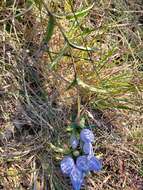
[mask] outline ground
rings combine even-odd
[[[85,125],[91,126],[96,138],[94,144],[94,152],[103,162],[103,168],[101,172],[97,173],[91,173],[86,177],[83,189],[88,190],[98,189],[101,190],[143,190],[143,87],[143,65],[142,61],[143,55],[143,4],[142,0],[134,1],[117,0],[81,1],[70,1],[66,0],[60,1],[53,0],[49,1],[27,0],[4,0],[0,2],[0,189],[8,190],[29,189],[67,190],[72,189],[69,179],[64,176],[60,170],[60,162],[69,146],[70,131],[70,127],[73,123],[72,118],[76,118],[74,122],[81,122],[84,117]]]

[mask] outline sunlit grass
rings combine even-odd
[[[123,1],[98,1],[94,2],[86,0],[73,2],[68,0],[58,1],[50,1],[30,0],[22,2],[3,0],[0,5],[0,110],[2,114],[0,121],[1,128],[0,132],[1,142],[0,154],[2,155],[0,162],[0,170],[1,172],[0,183],[5,189],[44,188],[55,190],[69,190],[70,186],[69,181],[62,176],[59,170],[59,163],[67,147],[69,134],[66,127],[70,125],[72,115],[78,112],[81,117],[85,117],[87,123],[95,126],[96,137],[95,150],[97,149],[97,154],[102,155],[104,166],[103,171],[99,174],[94,174],[87,179],[85,183],[85,189],[126,189],[134,186],[134,182],[132,173],[140,180],[139,176],[142,176],[142,169],[141,165],[143,152],[142,139],[142,102],[143,78],[142,67],[142,59],[143,55],[142,50],[143,27],[138,18],[142,14],[141,5],[135,1],[127,2]]]

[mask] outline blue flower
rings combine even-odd
[[[83,150],[85,154],[94,155],[93,150],[92,144],[89,142],[85,143],[84,142],[83,149]]]
[[[76,149],[79,143],[79,141],[75,135],[72,135],[70,139],[70,143],[72,148],[75,149]]]
[[[79,156],[76,161],[76,165],[80,171],[85,172],[85,173],[89,171],[88,160],[87,161],[87,156]]]
[[[80,190],[82,184],[84,179],[84,174],[76,167],[74,167],[71,172],[70,175],[71,182],[74,190]]]
[[[71,172],[75,165],[74,161],[71,157],[67,156],[69,157],[65,157],[61,162],[60,167],[61,165],[61,171],[64,173],[62,174],[70,175]]]
[[[88,161],[88,166],[90,171],[94,171],[97,172],[101,170],[102,169],[102,165],[101,161],[94,156],[89,156],[87,157]]]
[[[80,139],[84,142],[93,142],[94,140],[94,135],[92,131],[88,129],[83,129],[80,134]]]

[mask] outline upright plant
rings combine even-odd
[[[64,174],[70,178],[72,185],[74,190],[80,190],[81,187],[84,182],[84,177],[90,172],[98,172],[102,169],[102,165],[101,160],[97,159],[95,155],[94,157],[94,153],[92,143],[94,142],[95,138],[93,133],[92,130],[89,129],[85,127],[83,128],[77,125],[74,129],[71,135],[70,141],[71,151],[69,155],[64,157],[62,161],[61,162],[61,170],[63,173]]]

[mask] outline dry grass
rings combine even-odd
[[[79,94],[81,101],[81,116],[86,117],[86,124],[92,125],[96,125],[94,131],[96,135],[96,140],[94,148],[97,155],[103,159],[103,170],[98,174],[91,174],[86,180],[84,189],[91,190],[95,189],[124,190],[143,190],[143,117],[142,113],[143,109],[142,92],[143,82],[142,75],[143,41],[142,23],[143,14],[141,1],[97,1],[85,17],[83,16],[76,16],[71,12],[84,9],[93,3],[89,1],[80,1],[76,0],[74,4],[68,3],[71,1],[49,1],[45,4],[39,3],[43,1],[37,1],[37,7],[33,1],[26,1],[22,0],[16,1],[11,0],[7,1],[4,0],[0,2],[0,127],[0,189],[8,190],[29,189],[36,189],[67,190],[71,189],[69,181],[62,176],[59,167],[59,163],[68,145],[69,134],[66,129],[71,123],[71,116],[77,112],[77,97]],[[47,25],[50,21],[46,11],[48,11],[55,16],[60,15],[61,19],[57,18],[52,36],[49,35]],[[86,51],[91,47],[97,47],[96,51]],[[48,46],[43,43],[50,36]],[[72,15],[73,20],[67,18]],[[53,22],[49,27],[53,27]],[[76,83],[72,83],[76,79]]]

